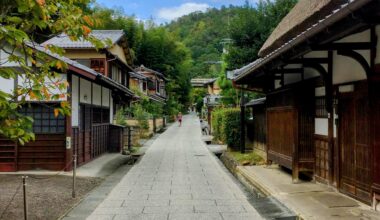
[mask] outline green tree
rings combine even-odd
[[[228,48],[229,52],[226,58],[228,65],[228,69],[237,69],[257,59],[259,50],[274,29],[279,23],[288,13],[294,6],[297,2],[297,0],[277,0],[273,1],[267,0],[261,0],[254,8],[247,0],[245,5],[239,10],[237,15],[231,20],[231,24],[234,28],[229,29],[229,35],[233,41],[233,44]]]
[[[25,105],[27,98],[37,101],[48,100],[58,100],[65,92],[68,85],[66,81],[61,81],[57,80],[58,74],[66,71],[66,64],[51,58],[45,53],[35,49],[36,44],[42,40],[41,39],[59,34],[63,32],[69,35],[71,39],[76,40],[83,38],[91,42],[97,46],[101,46],[102,43],[90,35],[91,27],[99,21],[89,16],[84,14],[82,8],[90,1],[84,0],[2,0],[0,6],[0,52],[4,55],[1,60],[0,77],[3,78],[16,80],[20,75],[27,81],[22,86],[18,86],[13,93],[0,92],[0,135],[16,140],[22,144],[33,139],[34,135],[31,128],[33,121],[31,118],[20,114],[19,109]],[[61,102],[55,107],[54,114],[70,114],[70,106],[68,102]],[[50,45],[45,48],[49,52],[62,55],[64,50]],[[58,94],[54,93],[53,89],[58,88],[62,91]]]

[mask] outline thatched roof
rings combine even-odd
[[[259,52],[259,56],[263,57],[267,55],[301,33],[306,29],[316,23],[316,21],[323,19],[334,10],[338,8],[343,4],[348,2],[348,0],[300,0],[295,6],[288,14],[280,23],[275,29],[265,43]]]
[[[234,81],[239,84],[244,84],[243,80],[249,75],[259,73],[261,69],[267,65],[270,65],[270,62],[278,58],[286,52],[298,46],[349,15],[353,12],[363,7],[370,2],[375,1],[376,0],[300,0],[300,1],[283,20],[274,31],[262,48],[259,55],[262,57],[239,69],[234,71]]]

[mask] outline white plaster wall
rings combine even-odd
[[[102,104],[102,99],[101,101],[102,97],[102,87],[100,85],[93,83],[93,105],[101,106]]]
[[[86,80],[82,78],[80,78],[80,103],[91,104],[91,82]],[[86,96],[87,96],[87,99],[83,98]]]
[[[10,94],[12,94],[14,90],[14,79],[7,79],[0,77],[0,91]]]
[[[340,84],[350,82],[358,81],[366,79],[366,74],[364,70],[359,63],[351,58],[343,56],[338,55],[335,50],[334,54],[333,73],[334,71],[333,80],[333,84]],[[367,30],[360,33],[354,34],[337,41],[335,41],[341,43],[346,42],[370,42],[370,32],[371,31]],[[357,50],[356,52],[360,53],[369,63],[370,60],[370,50]]]
[[[73,75],[72,76],[72,81],[71,88],[72,92],[71,96],[72,104],[72,113],[71,118],[72,122],[72,126],[79,126],[79,79],[77,76]]]
[[[315,89],[315,96],[318,97],[325,96],[326,94],[325,87],[318,87],[316,88]]]
[[[110,90],[106,88],[103,87],[102,90],[103,88],[102,97],[103,97],[102,100],[102,106],[107,107],[109,107],[110,103]]]
[[[326,118],[316,118],[315,121],[315,134],[320,135],[328,136],[328,119]]]
[[[344,83],[358,81],[367,79],[366,78],[366,74],[364,70],[359,63],[351,58],[343,56],[337,55],[337,52],[334,52],[333,75],[333,84],[340,84]],[[356,51],[361,54],[366,58],[367,62],[369,61],[370,53],[369,51]]]
[[[275,80],[274,83],[274,88],[277,89],[281,87],[281,83],[280,85],[281,80]]]
[[[292,84],[298,82],[302,80],[302,78],[301,74],[285,74],[284,79],[284,83],[285,85]]]
[[[379,41],[378,39],[377,46],[377,55],[375,60],[375,64],[380,64],[380,46]],[[376,31],[378,38],[380,35],[380,25],[377,25],[376,27]]]
[[[315,69],[309,68],[305,68],[304,71],[304,78],[307,79],[314,78],[320,76],[319,71],[318,73]]]
[[[328,52],[326,51],[314,51],[310,52],[304,55],[304,58],[327,58],[328,56]]]
[[[359,33],[350,35],[335,42],[339,43],[354,42],[369,42],[370,40],[370,30],[366,30]]]

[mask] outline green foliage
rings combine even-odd
[[[255,152],[252,152],[243,154],[239,151],[230,151],[226,153],[231,156],[233,158],[241,165],[261,165],[265,164],[265,160],[259,155]]]
[[[0,135],[10,138],[17,141],[22,144],[35,138],[32,129],[32,119],[18,113],[19,109],[25,106],[26,100],[30,99],[37,102],[42,101],[58,101],[59,103],[54,110],[55,117],[59,114],[67,115],[70,114],[70,104],[65,101],[59,101],[67,91],[68,83],[59,78],[59,74],[65,72],[67,68],[67,64],[49,57],[46,53],[36,50],[35,42],[39,43],[48,37],[65,32],[72,40],[86,39],[98,47],[105,45],[90,35],[91,27],[99,22],[90,16],[83,14],[82,6],[88,4],[89,0],[60,0],[48,1],[40,0],[34,1],[16,0],[12,1],[4,0],[0,5],[0,52],[7,55],[8,60],[1,59],[2,64],[8,62],[20,68],[8,68],[4,67],[0,68],[0,78],[12,79],[23,78],[24,82],[22,86],[18,86],[13,93],[0,92]],[[45,49],[62,56],[65,51],[52,45],[48,45]],[[59,93],[55,92],[58,87]]]
[[[135,103],[131,108],[132,113],[134,117],[138,122],[138,126],[143,130],[148,130],[149,128],[149,124],[148,120],[150,119],[150,114],[143,108],[142,104],[138,103]]]
[[[117,125],[126,126],[128,126],[127,121],[127,115],[128,111],[126,109],[122,108],[120,109],[118,109],[120,110],[116,112],[115,116],[115,120]]]
[[[277,25],[288,13],[294,6],[297,2],[297,0],[279,0],[273,1],[265,0],[260,0],[258,4],[254,7],[247,1],[246,3],[231,20],[231,27],[235,27],[230,29],[229,30],[229,35],[232,39],[234,43],[228,48],[229,53],[226,58],[228,65],[228,69],[237,69],[257,59],[259,50]]]
[[[191,102],[196,104],[196,111],[199,113],[201,113],[203,105],[204,105],[203,99],[207,94],[207,92],[205,88],[193,88],[191,91]]]
[[[224,110],[223,108],[218,108],[220,109],[214,109],[212,113],[212,123],[211,121],[212,127],[212,132],[215,140],[220,141],[223,139],[222,136],[222,122]]]
[[[237,149],[240,145],[240,109],[236,108],[221,108],[219,109],[215,109],[212,114],[212,125],[214,138],[228,145],[229,147]]]

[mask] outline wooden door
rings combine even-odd
[[[80,135],[79,148],[78,159],[78,163],[80,164],[85,163],[91,160],[92,159],[91,154],[91,110],[90,106],[85,105],[81,105],[80,108]]]
[[[366,89],[362,89],[358,86],[357,90],[352,93],[344,94],[340,95],[339,104],[340,121],[339,128],[340,156],[340,189],[342,192],[352,196],[364,202],[369,203],[371,198],[370,194],[370,190],[372,179],[372,152],[369,140],[370,135],[369,130],[369,112],[368,93]]]

